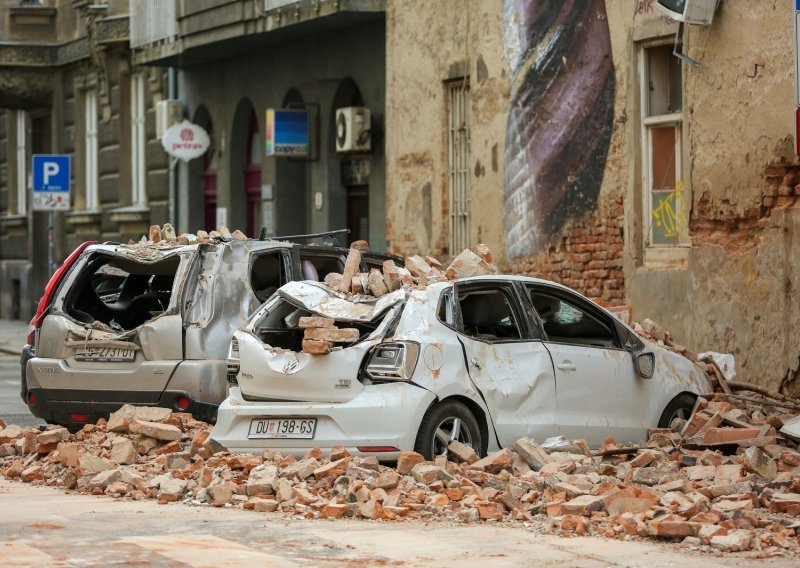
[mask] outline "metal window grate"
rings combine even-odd
[[[177,10],[177,0],[129,0],[130,26],[130,47],[135,48],[145,47],[157,42],[174,40],[178,33]]]
[[[459,81],[448,85],[449,105],[449,198],[450,214],[450,253],[454,254],[465,248],[469,248],[471,236],[471,203],[469,183],[470,121],[469,92],[469,84],[465,81]]]

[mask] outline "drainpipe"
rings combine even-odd
[[[176,202],[177,176],[178,172],[176,166],[177,159],[169,157],[168,192],[168,216],[170,224],[177,229]],[[177,73],[173,67],[168,67],[168,98],[172,100],[176,100],[178,95],[177,78]]]

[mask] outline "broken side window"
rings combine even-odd
[[[300,255],[303,274],[303,279],[322,282],[329,273],[342,273],[344,269],[344,260],[341,254],[333,253],[328,253],[308,251],[301,251]]]
[[[254,326],[256,334],[263,343],[271,347],[291,350],[297,352],[302,351],[302,343],[306,329],[300,326],[300,318],[317,316],[317,314],[299,307],[280,297],[272,302],[263,316]],[[357,343],[375,331],[384,319],[379,318],[374,321],[366,322],[334,322],[333,327],[355,329],[359,330],[359,339],[352,343]]]
[[[539,316],[548,339],[550,342],[602,347],[615,347],[615,336],[610,326],[599,317],[577,303],[552,294],[548,294],[535,289],[530,289],[530,298],[534,308]]]
[[[515,314],[513,297],[510,289],[503,287],[493,287],[487,288],[466,288],[458,291],[458,300],[461,317],[461,330],[465,335],[490,341],[499,340],[510,340],[521,339],[522,335],[518,318]]]
[[[82,323],[93,324],[99,322],[119,331],[133,329],[165,312],[170,305],[176,273],[180,264],[180,258],[175,256],[152,263],[144,263],[129,258],[98,255],[89,260],[64,299],[64,312]]]
[[[252,263],[250,273],[250,280],[251,288],[259,301],[263,303],[273,295],[277,289],[288,281],[286,276],[282,252],[274,252],[261,254],[255,257]]]

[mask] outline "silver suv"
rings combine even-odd
[[[293,280],[323,280],[329,272],[342,272],[348,249],[272,240],[230,240],[188,245],[171,243],[147,244],[91,244],[81,246],[52,278],[33,321],[34,328],[22,361],[22,396],[34,416],[75,429],[106,416],[124,403],[163,406],[192,413],[196,418],[214,422],[219,404],[227,395],[226,357],[233,332],[282,285]],[[370,252],[362,253],[362,271],[367,271],[389,257],[399,262],[400,258]]]

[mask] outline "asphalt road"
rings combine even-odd
[[[22,426],[29,426],[45,423],[41,420],[32,416],[20,396],[20,373],[19,356],[0,353],[0,416],[9,424],[13,423]]]

